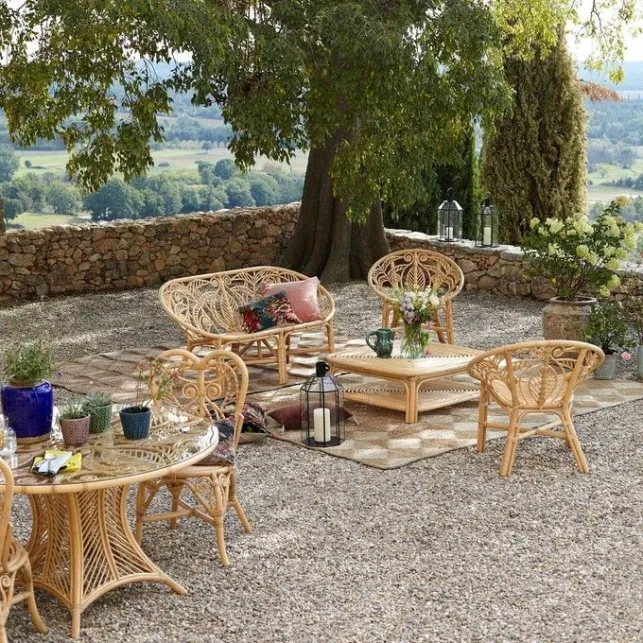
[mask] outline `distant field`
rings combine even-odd
[[[643,197],[643,192],[634,191],[627,188],[603,185],[593,185],[588,187],[588,197],[589,203],[602,202],[608,202],[619,196],[627,196],[631,198]]]
[[[232,158],[232,154],[225,148],[214,148],[207,153],[200,149],[169,149],[159,150],[152,153],[156,165],[150,169],[150,173],[169,171],[179,171],[196,168],[197,161],[206,161],[215,162],[224,158]],[[20,167],[17,173],[18,177],[28,172],[34,172],[40,174],[48,172],[64,173],[68,154],[64,151],[17,151],[20,161]],[[293,161],[291,165],[293,173],[304,173],[307,161],[307,154],[301,152]],[[256,162],[257,169],[261,169],[266,162],[273,162],[261,157]],[[31,161],[32,165],[38,167],[26,168],[24,164],[25,159]],[[169,163],[168,167],[158,167],[161,162]]]
[[[84,216],[60,215],[41,213],[25,212],[20,215],[9,223],[17,223],[30,230],[56,225],[71,224],[77,225],[90,222],[90,216]]]

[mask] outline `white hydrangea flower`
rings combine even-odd
[[[576,253],[579,258],[588,258],[590,253],[589,254],[589,249],[587,245],[581,244],[582,245],[578,245],[576,249]]]
[[[564,227],[564,226],[563,222],[558,219],[551,219],[549,225],[552,234],[556,234],[561,231]]]
[[[606,267],[610,270],[618,270],[620,266],[620,262],[617,258],[612,258],[606,263]]]
[[[601,297],[607,297],[610,295],[610,291],[608,287],[606,286],[602,286],[599,290],[598,292]]]
[[[621,281],[618,275],[613,275],[610,279],[607,284],[607,287],[612,290],[617,288],[621,285]]]
[[[540,219],[537,217],[533,217],[530,221],[530,228],[533,230],[538,227],[540,223]]]

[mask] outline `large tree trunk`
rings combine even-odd
[[[346,210],[342,203],[334,197],[330,170],[337,138],[333,138],[323,147],[311,149],[306,172],[300,215],[295,232],[280,261],[282,265],[306,274],[319,276],[326,283],[365,279],[372,264],[378,259],[390,251],[384,229],[381,203],[374,204],[370,216],[364,224],[353,223],[346,217]]]

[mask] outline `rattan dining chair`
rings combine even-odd
[[[432,287],[439,291],[444,300],[444,306],[434,314],[433,327],[440,342],[455,344],[452,300],[461,291],[464,284],[464,276],[459,266],[450,258],[440,253],[422,249],[410,249],[392,252],[375,262],[369,271],[368,280],[369,287],[382,300],[382,328],[395,328],[400,320],[396,318],[393,308],[393,298],[397,290],[421,291]]]
[[[509,476],[514,465],[518,441],[529,436],[541,435],[563,439],[572,451],[579,470],[584,473],[589,472],[589,467],[574,427],[572,414],[573,394],[577,385],[602,363],[604,355],[600,348],[583,342],[561,340],[529,342],[505,346],[491,350],[473,359],[468,366],[468,373],[481,382],[477,444],[477,451],[483,453],[486,447],[487,428],[508,431],[500,472],[500,476]],[[488,407],[492,400],[509,416],[509,424],[488,422]],[[523,418],[531,414],[556,416],[555,420],[537,427],[520,425]]]
[[[6,624],[11,607],[18,602],[26,601],[33,624],[40,633],[49,632],[38,612],[35,599],[30,561],[27,552],[22,545],[13,538],[13,526],[11,520],[14,490],[14,483],[11,468],[4,460],[0,458],[0,473],[3,479],[0,488],[0,549],[1,553],[0,568],[0,643],[7,643]],[[16,582],[24,587],[23,591],[16,593],[15,588]]]
[[[215,452],[194,466],[190,466],[162,479],[142,483],[138,488],[135,537],[140,543],[143,523],[169,520],[171,528],[175,528],[179,518],[195,516],[214,526],[220,560],[225,567],[229,564],[224,537],[224,518],[228,507],[233,507],[246,533],[252,530],[236,494],[235,456],[243,423],[242,413],[248,386],[248,371],[242,359],[230,351],[214,350],[201,357],[181,348],[162,352],[157,363],[162,367],[154,369],[158,378],[165,380],[156,384],[165,388],[163,399],[191,414],[224,422],[219,425],[220,440]],[[151,502],[162,487],[166,487],[171,494],[172,506],[169,512],[157,514],[148,513]]]

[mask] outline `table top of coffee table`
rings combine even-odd
[[[354,347],[329,355],[328,360],[334,369],[393,379],[403,379],[415,377],[438,377],[465,372],[469,361],[484,352],[476,349],[449,344],[434,343],[429,346],[427,356],[419,359],[404,359],[400,357],[400,344],[396,341],[394,345],[392,358],[379,358],[372,349],[366,346]]]

